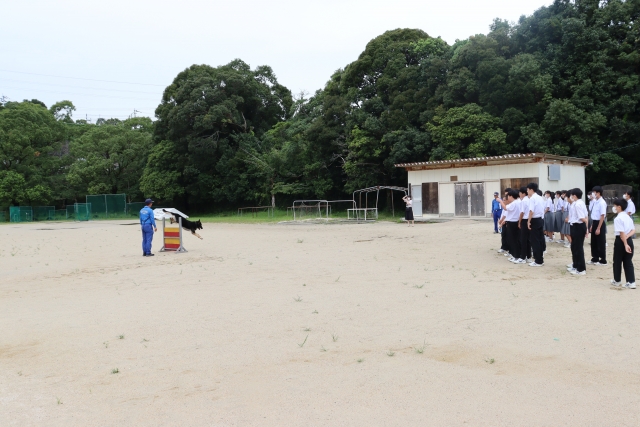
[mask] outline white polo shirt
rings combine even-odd
[[[530,201],[528,196],[526,196],[521,199],[520,200],[520,211],[523,215],[523,219],[527,219],[528,218],[529,210],[529,201]]]
[[[591,210],[591,219],[595,221],[599,221],[602,215],[606,216],[607,205],[604,199],[602,197],[598,199],[594,199],[592,203],[593,204],[593,208]]]
[[[509,222],[516,222],[519,220],[521,199],[517,199],[510,203],[511,204],[506,205],[506,212],[507,210],[506,221]]]
[[[530,198],[529,206],[529,210],[533,213],[532,218],[543,218],[544,214],[544,202],[543,198],[536,193],[534,193]],[[526,215],[528,218],[528,213]]]
[[[545,211],[547,208],[549,212],[555,212],[553,202],[550,197],[548,198],[545,197]]]
[[[562,212],[566,210],[566,206],[567,202],[561,198],[559,198],[558,201],[557,207],[557,211],[561,211]]]
[[[628,200],[627,201],[628,205],[626,210],[624,211],[630,216],[634,214],[635,214],[636,210],[634,202],[630,199]]]
[[[620,232],[624,232],[628,235],[631,231],[635,229],[633,221],[626,212],[621,212],[623,213],[618,213],[614,221],[614,225],[615,235],[618,236],[620,235]]]
[[[569,212],[569,220],[570,224],[580,223],[582,218],[587,218],[588,214],[587,207],[582,199],[578,199],[578,200],[570,205]]]

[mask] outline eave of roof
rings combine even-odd
[[[550,161],[566,163],[577,163],[586,166],[591,165],[592,161],[588,159],[539,153],[527,153],[523,154],[508,154],[500,156],[493,156],[462,159],[441,160],[435,161],[419,162],[395,164],[395,167],[414,168],[423,168],[428,169],[442,167],[465,167],[508,164],[529,163],[539,161]]]

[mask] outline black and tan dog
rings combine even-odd
[[[182,228],[191,231],[192,234],[201,239],[204,239],[196,231],[203,229],[202,224],[200,220],[196,221],[191,221],[182,217],[181,223],[182,221]],[[170,220],[171,224],[175,223],[179,223],[179,218],[178,220],[179,215],[171,212],[163,211],[167,213],[170,213],[174,216]]]

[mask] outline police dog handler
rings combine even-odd
[[[143,256],[155,256],[151,252],[152,243],[153,235],[157,230],[153,211],[151,207],[154,201],[150,199],[145,199],[145,206],[140,211],[140,221],[143,239],[142,242]]]

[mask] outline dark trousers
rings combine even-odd
[[[584,251],[584,241],[586,237],[587,225],[581,222],[570,225],[571,247],[573,268],[574,268],[579,272],[586,271],[586,265]]]
[[[531,258],[532,254],[532,249],[530,239],[530,231],[527,226],[527,222],[524,218],[521,220],[520,235],[520,240],[521,250],[519,258],[524,259]]]
[[[502,214],[502,210],[498,210],[493,212],[494,230],[497,234],[498,230],[498,222]]]
[[[507,223],[505,223],[502,228],[501,237],[501,249],[505,251],[509,251],[509,245],[508,230]]]
[[[604,220],[600,230],[600,234],[597,236],[595,232],[600,221],[593,221],[591,231],[591,262],[598,262],[602,264],[607,264],[606,257],[606,222]]]
[[[616,236],[614,244],[613,261],[613,273],[615,281],[620,282],[621,278],[622,267],[624,267],[625,276],[627,283],[635,283],[635,279],[634,266],[632,261],[634,250],[633,240],[628,238],[627,243],[631,248],[632,252],[627,254],[622,239],[618,236]]]
[[[507,226],[509,242],[509,253],[515,258],[519,258],[521,254],[520,234],[517,220],[512,222],[506,222]]]
[[[532,218],[531,221],[530,240],[534,259],[537,264],[543,264],[544,260],[543,258],[544,232],[543,230],[544,226],[544,222],[543,218]]]

